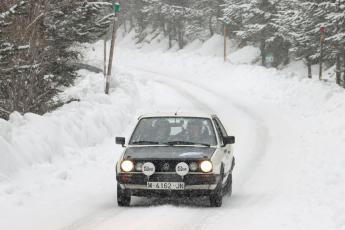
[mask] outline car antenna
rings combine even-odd
[[[179,107],[175,113],[175,116],[177,116],[180,109]]]

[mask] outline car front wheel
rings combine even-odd
[[[226,184],[223,190],[223,194],[228,196],[231,197],[232,193],[232,174],[231,172],[228,176],[226,183]]]
[[[117,200],[118,206],[122,207],[126,207],[130,206],[131,197],[130,192],[129,194],[126,190],[122,189],[120,185],[118,183],[117,186]]]
[[[221,176],[221,177],[217,186],[215,190],[211,195],[210,193],[210,206],[213,207],[221,207],[222,205],[223,191],[222,186],[222,182],[224,177],[224,173],[222,171]]]

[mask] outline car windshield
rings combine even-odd
[[[213,146],[217,144],[216,138],[213,126],[211,120],[207,118],[179,117],[156,117],[152,118],[144,118],[140,120],[130,140],[129,144],[138,145],[194,145]]]

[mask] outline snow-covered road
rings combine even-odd
[[[128,49],[120,49],[117,74],[112,84],[112,96],[108,98],[97,94],[84,98],[91,106],[84,105],[80,107],[72,105],[72,110],[79,114],[79,110],[88,117],[79,127],[91,125],[94,129],[102,129],[114,119],[127,119],[114,122],[115,126],[106,132],[99,132],[105,137],[94,140],[92,129],[86,138],[95,141],[90,145],[82,143],[64,150],[62,155],[27,168],[0,183],[0,229],[99,230],[122,229],[273,229],[338,229],[345,229],[345,206],[342,198],[345,192],[343,167],[345,163],[345,158],[342,153],[345,141],[344,122],[338,115],[345,110],[345,104],[339,100],[345,96],[343,92],[331,90],[317,82],[310,82],[272,70],[254,66],[223,64],[220,59],[180,53],[146,53]],[[222,208],[209,208],[207,199],[200,198],[189,200],[151,199],[135,198],[130,208],[118,208],[115,201],[116,190],[114,164],[121,150],[120,146],[115,146],[113,136],[117,135],[126,136],[131,130],[137,115],[150,112],[200,111],[218,114],[231,134],[236,135],[237,141],[235,146],[236,164],[232,197],[225,197]],[[112,116],[103,115],[99,118],[97,110],[121,115]],[[89,56],[101,60],[99,48]],[[90,94],[83,89],[69,94]],[[86,86],[96,79],[87,79]],[[91,109],[96,110],[93,115],[88,114]]]
[[[236,209],[236,206],[240,205],[244,191],[242,186],[256,173],[257,165],[264,156],[267,139],[267,129],[260,119],[242,107],[234,104],[229,96],[206,89],[201,86],[182,80],[176,80],[167,74],[161,73],[157,73],[154,71],[131,67],[125,67],[131,70],[131,74],[138,76],[134,79],[140,82],[144,82],[149,85],[142,87],[138,86],[139,92],[144,92],[150,88],[152,95],[153,103],[158,111],[197,111],[209,113],[216,111],[227,123],[230,132],[237,135],[239,143],[235,151],[244,154],[238,159],[244,159],[244,162],[238,163],[237,170],[243,173],[235,173],[235,185],[233,198],[225,197],[223,208],[218,210],[208,208],[208,199],[203,198],[188,200],[135,199],[132,204],[135,208],[121,209],[123,208],[115,208],[112,212],[108,210],[102,216],[99,212],[95,217],[89,216],[87,221],[83,218],[65,229],[111,229],[115,227],[121,229],[136,229],[140,228],[149,229],[159,229],[163,224],[165,229],[180,229],[188,226],[192,229],[210,229],[214,225],[207,223],[223,215],[224,210]],[[239,132],[242,129],[251,129],[251,132]],[[220,225],[224,227],[227,228],[227,225]],[[250,167],[250,171],[245,169]],[[100,217],[102,221],[98,221]],[[135,221],[131,220],[135,217]]]

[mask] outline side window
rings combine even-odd
[[[219,125],[221,132],[223,136],[223,137],[228,136],[228,135],[224,127],[221,122],[218,118],[215,119]]]
[[[220,144],[223,145],[223,136],[220,125],[219,124],[217,120],[215,119],[212,120],[214,121],[216,128],[216,130],[220,139]]]

